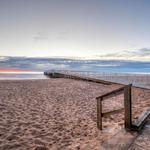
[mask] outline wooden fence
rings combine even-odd
[[[132,121],[132,97],[131,92],[132,84],[130,84],[125,86],[110,92],[100,96],[96,98],[97,102],[97,125],[98,129],[102,130],[102,117],[104,117],[118,113],[124,111],[124,125],[126,130],[134,130],[138,131],[141,130],[144,125],[146,121],[150,116],[150,109],[147,110],[142,117],[138,119],[136,123],[133,124]],[[120,108],[120,109],[107,112],[103,113],[102,110],[102,101],[103,101],[111,97],[113,97],[121,94],[124,94],[124,108]]]
[[[118,89],[105,94],[100,96],[96,98],[97,102],[97,125],[98,129],[102,130],[102,117],[108,116],[114,114],[121,112],[124,110],[125,111],[124,115],[125,113],[125,128],[131,128],[132,124],[132,117],[131,113],[132,115],[131,109],[132,111],[131,106],[131,86],[132,86],[130,83],[129,85],[122,87]],[[118,95],[123,94],[124,92],[124,108],[121,108],[117,110],[115,110],[108,112],[103,113],[102,110],[102,101],[103,101],[111,97],[117,96]]]

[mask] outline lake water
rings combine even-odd
[[[44,72],[33,72],[31,73],[0,73],[0,80],[20,80],[20,79],[24,80],[29,79],[47,79],[47,77],[42,73]]]

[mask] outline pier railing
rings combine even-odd
[[[118,89],[114,90],[110,92],[100,96],[96,98],[97,102],[97,125],[98,129],[102,130],[102,117],[108,116],[114,114],[121,112],[124,110],[125,118],[125,128],[126,128],[130,129],[132,125],[132,115],[130,114],[132,114],[131,110],[132,112],[131,105],[131,88],[132,84],[129,84],[129,85],[122,87]],[[102,110],[102,101],[103,101],[111,97],[113,97],[121,94],[124,94],[124,108],[120,108],[120,109],[107,112],[103,113]]]
[[[102,84],[109,85],[113,83],[111,82],[102,80],[88,77],[84,77],[70,74],[59,73],[55,72],[44,72],[44,74],[52,78],[63,78],[72,79],[85,81],[89,82],[93,82]]]
[[[136,123],[132,123],[132,97],[131,92],[132,84],[128,84],[130,85],[127,85],[118,89],[114,90],[110,92],[100,96],[96,98],[97,102],[97,125],[98,129],[102,130],[102,117],[104,117],[118,113],[124,111],[124,123],[125,129],[129,130],[133,130],[138,131],[143,127],[146,122],[146,121],[150,116],[150,108],[145,112],[143,116],[136,121]],[[103,104],[102,106],[102,101],[106,100],[107,99],[121,94],[124,94],[124,108],[120,108],[116,110],[111,111],[103,113],[102,110]]]

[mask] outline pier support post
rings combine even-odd
[[[97,101],[97,128],[101,130],[102,130],[102,103],[101,99],[98,98]]]
[[[125,121],[125,129],[131,129],[132,123],[132,107],[131,94],[131,90],[132,84],[128,85],[124,88],[124,105],[125,111],[124,115],[125,113],[125,119],[124,117]]]

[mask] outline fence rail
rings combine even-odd
[[[129,130],[133,130],[137,131],[141,130],[144,125],[146,122],[146,121],[150,116],[150,108],[148,109],[140,119],[138,119],[136,123],[132,123],[132,97],[131,92],[132,84],[129,84],[129,85],[122,87],[100,96],[96,98],[97,102],[97,125],[98,129],[102,130],[102,117],[107,117],[107,116],[122,112],[123,110],[124,112],[125,119],[124,122],[125,129]],[[124,108],[120,108],[116,110],[111,111],[103,113],[102,110],[102,101],[114,96],[121,95],[119,94],[124,94]]]
[[[132,86],[130,83],[129,85],[122,87],[118,89],[114,90],[110,92],[100,96],[96,98],[97,102],[97,125],[98,129],[102,130],[102,117],[108,116],[114,114],[121,112],[124,110],[125,112],[125,128],[131,128],[131,96],[128,95],[131,95],[131,86]],[[107,112],[103,113],[102,110],[102,101],[107,99],[111,97],[117,96],[118,95],[123,94],[124,92],[124,108],[120,108],[120,109]]]
[[[99,99],[104,100],[109,98],[110,97],[116,96],[122,94],[124,89],[124,87],[120,87],[122,88],[117,89],[102,95],[96,98],[97,99]]]

